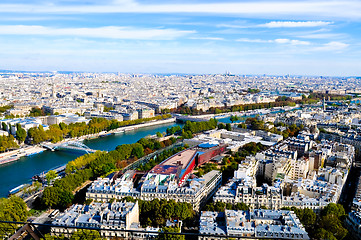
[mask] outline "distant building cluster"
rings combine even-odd
[[[7,110],[7,114],[21,117],[29,115],[31,108],[36,107],[45,109],[48,114],[65,114],[73,113],[102,116],[105,107],[116,112],[108,112],[105,116],[117,119],[122,115],[124,120],[130,119],[151,117],[150,109],[159,112],[165,109],[173,109],[183,105],[192,109],[206,111],[211,108],[229,107],[234,105],[275,102],[278,97],[283,96],[293,100],[301,100],[303,93],[307,95],[309,91],[333,94],[342,94],[359,91],[360,80],[356,78],[345,79],[341,78],[307,77],[273,76],[238,76],[226,74],[208,75],[154,75],[138,74],[88,73],[0,73],[0,106],[13,104],[15,108]]]
[[[192,146],[200,144],[206,142],[214,143],[219,144],[217,143],[227,144],[227,150],[234,152],[238,151],[238,149],[248,143],[254,142],[255,143],[261,143],[262,145],[269,146],[275,145],[279,141],[283,140],[283,136],[281,135],[271,133],[263,131],[255,131],[233,127],[231,132],[224,129],[213,130],[207,131],[191,139],[185,139],[184,142]]]

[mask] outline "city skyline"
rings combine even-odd
[[[0,69],[34,71],[75,71],[98,72],[153,73],[179,73],[208,74],[230,72],[236,74],[301,75],[352,76],[361,75],[361,61],[359,57],[361,52],[360,39],[361,3],[357,1],[294,1],[290,3],[285,1],[229,1],[225,3],[218,1],[155,1],[150,2],[133,0],[76,2],[72,1],[5,1],[0,6],[0,44],[1,56]]]

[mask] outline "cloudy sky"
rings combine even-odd
[[[0,0],[0,69],[48,71],[60,70],[102,72],[146,73],[223,73],[227,71],[238,74],[278,74],[345,76],[361,75],[361,0],[323,0],[295,1],[251,0],[247,1],[223,0],[94,0],[81,1],[65,0]]]

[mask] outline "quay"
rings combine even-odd
[[[0,165],[16,161],[22,157],[30,156],[41,152],[45,151],[46,149],[40,146],[28,146],[28,147],[17,149],[12,151],[6,152],[0,154]]]

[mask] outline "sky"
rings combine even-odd
[[[247,1],[223,0],[92,0],[83,1],[62,0],[0,0],[0,69],[30,71],[75,71],[98,72],[212,74],[218,73],[284,75],[361,76],[361,0],[298,0],[294,1],[278,0],[252,0]]]

